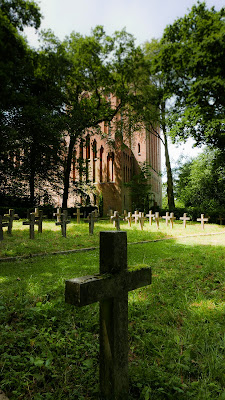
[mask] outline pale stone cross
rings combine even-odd
[[[112,222],[113,220],[113,225],[117,230],[118,232],[120,229],[120,218],[119,213],[120,212],[116,211],[114,212],[114,216],[111,217]]]
[[[57,222],[61,222],[61,216],[62,212],[60,208],[57,208],[57,212],[52,214],[54,215],[52,216],[56,216],[57,218]]]
[[[208,222],[208,218],[204,218],[204,214],[201,214],[201,218],[197,218],[197,221],[201,222],[201,226],[204,231],[204,222]]]
[[[156,222],[157,229],[159,229],[159,220],[160,216],[159,218],[159,212],[155,212],[155,217],[154,218]]]
[[[166,220],[166,225],[167,227],[170,219],[170,213],[168,212],[166,212],[166,216],[161,217]]]
[[[12,230],[13,222],[14,219],[18,219],[19,218],[17,214],[16,215],[14,209],[9,209],[9,213],[8,214],[4,214],[3,219],[7,219],[8,221],[8,234],[12,234]]]
[[[62,213],[61,214],[61,220],[55,223],[56,226],[61,226],[61,230],[63,238],[64,237],[66,237],[66,233],[67,223],[68,225],[71,221],[70,222],[67,218],[67,213],[65,209],[64,212]]]
[[[65,298],[67,303],[78,306],[85,306],[100,301],[100,335],[99,339],[100,343],[100,389],[102,397],[106,400],[127,400],[129,391],[128,382],[128,291],[151,284],[151,268],[144,268],[133,271],[128,271],[127,266],[127,237],[126,232],[121,231],[119,232],[112,231],[108,232],[100,232],[100,274],[73,279],[66,281]]]
[[[125,218],[128,222],[128,226],[131,227],[132,225],[132,213],[130,212],[128,212],[128,216]]]
[[[149,218],[149,224],[152,225],[152,221],[155,215],[153,213],[152,215],[152,210],[150,210],[148,215],[147,213],[146,216],[147,217]]]
[[[34,239],[34,234],[35,218],[35,213],[30,213],[29,220],[30,221],[25,221],[24,220],[23,225],[29,225],[30,227],[30,239]]]
[[[109,216],[109,219],[112,224],[111,216],[112,218],[113,215],[113,211],[114,210],[110,209],[107,215]]]
[[[143,230],[145,218],[144,216],[144,212],[140,212],[139,215],[138,219],[139,223],[139,226],[141,230]]]
[[[81,215],[82,215],[84,214],[80,212],[80,208],[77,207],[77,212],[72,215],[77,216],[77,223],[80,224],[80,219]]]
[[[176,217],[175,217],[173,212],[171,212],[170,215],[170,225],[171,229],[173,229],[174,221],[175,219],[176,221]]]
[[[134,213],[133,215],[132,213],[132,217],[134,217],[135,223],[136,225],[138,222],[139,212],[137,209]]]
[[[183,225],[185,229],[186,227],[186,221],[190,220],[190,217],[187,217],[187,214],[185,213],[184,212],[183,217],[180,217],[180,220],[183,220]]]
[[[0,241],[4,240],[3,239],[3,227],[7,227],[9,226],[9,222],[3,222],[3,218],[4,217],[0,216]]]

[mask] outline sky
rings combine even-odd
[[[106,32],[110,35],[115,31],[125,29],[135,37],[137,44],[141,44],[154,38],[160,38],[166,26],[173,23],[176,19],[184,16],[198,0],[112,0],[114,1],[101,0],[36,0],[40,7],[43,18],[42,20],[41,29],[51,29],[58,38],[62,40],[73,31],[85,35],[90,35],[91,29],[99,25],[103,25]],[[181,154],[188,154],[188,156],[195,156],[199,153],[199,149],[192,148],[193,142],[189,141],[187,145],[179,144],[178,146],[170,145],[169,150],[173,168]],[[29,43],[33,46],[37,46],[38,42],[38,38],[33,28],[29,28],[25,30]],[[214,7],[218,11],[225,6],[224,0],[206,0],[205,2],[208,8]],[[161,158],[164,159],[164,151]]]

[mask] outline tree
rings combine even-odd
[[[134,84],[137,71],[143,60],[143,54],[140,48],[135,48],[134,38],[125,31],[117,32],[111,37],[108,37],[101,26],[95,28],[90,36],[83,36],[73,33],[63,42],[64,50],[64,56],[68,63],[68,72],[65,78],[65,103],[66,107],[65,120],[68,144],[65,160],[64,175],[64,187],[62,207],[67,207],[72,156],[75,144],[82,138],[86,130],[90,128],[98,131],[100,122],[104,121],[110,123],[119,112],[131,99],[134,91]],[[111,102],[110,94],[116,97],[118,101],[116,105]]]
[[[185,207],[197,207],[202,210],[213,211],[218,210],[225,207],[225,169],[224,156],[222,152],[218,150],[213,150],[207,149],[206,151],[194,159],[186,161],[178,170],[175,188],[176,188],[176,197],[183,202]]]
[[[225,147],[225,74],[224,66],[225,48],[225,10],[223,7],[220,11],[216,11],[214,7],[208,10],[205,3],[198,2],[187,15],[175,21],[173,25],[167,26],[160,43],[160,50],[158,56],[155,60],[155,68],[158,73],[163,75],[164,82],[165,96],[171,99],[170,106],[170,112],[168,118],[167,123],[170,128],[170,135],[175,139],[185,139],[190,136],[194,138],[197,145],[206,144],[222,149]]]
[[[150,42],[146,42],[144,45],[145,56],[150,63],[150,71],[149,78],[154,86],[154,98],[152,95],[149,103],[148,99],[146,102],[147,106],[145,107],[143,115],[145,119],[145,123],[146,127],[150,126],[150,132],[158,137],[161,141],[164,146],[165,152],[165,161],[167,176],[167,192],[168,206],[171,211],[175,208],[174,196],[173,187],[173,179],[170,161],[168,145],[168,129],[166,115],[167,108],[166,110],[167,99],[166,92],[164,89],[164,75],[161,73],[157,73],[154,65],[158,57],[160,50],[160,44],[158,40],[154,39]],[[154,119],[152,114],[152,110],[154,106],[158,108],[158,113],[153,113],[157,116],[157,120],[154,124]],[[156,126],[159,126],[163,135],[163,139],[161,136],[159,130],[156,129]]]

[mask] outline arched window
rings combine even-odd
[[[100,152],[100,182],[104,181],[103,180],[103,167],[102,169],[103,163],[103,153],[104,149],[101,145]]]
[[[76,152],[74,149],[73,153],[72,166],[73,179],[73,183],[75,183],[76,173]]]
[[[141,143],[138,143],[138,153],[139,155],[141,151],[140,144]]]
[[[97,173],[96,175],[97,159],[97,143],[95,139],[93,142],[92,151],[93,149],[93,182],[96,182],[96,177]]]
[[[86,138],[86,158],[87,160],[90,159],[90,135],[88,134]]]
[[[114,154],[115,153],[111,152],[109,154],[108,152],[107,161],[107,181],[109,182],[113,182],[114,180]]]

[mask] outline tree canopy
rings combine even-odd
[[[205,3],[198,2],[197,5],[193,6],[190,12],[182,18],[177,19],[172,25],[166,27],[160,43],[160,50],[158,54],[154,59],[154,65],[155,71],[159,76],[163,76],[164,84],[164,95],[165,99],[170,99],[170,106],[168,120],[167,124],[170,128],[170,135],[175,139],[180,138],[185,140],[189,136],[193,137],[199,146],[203,143],[223,149],[225,146],[225,71],[224,67],[225,53],[225,10],[223,7],[219,12],[212,8],[208,10]]]

